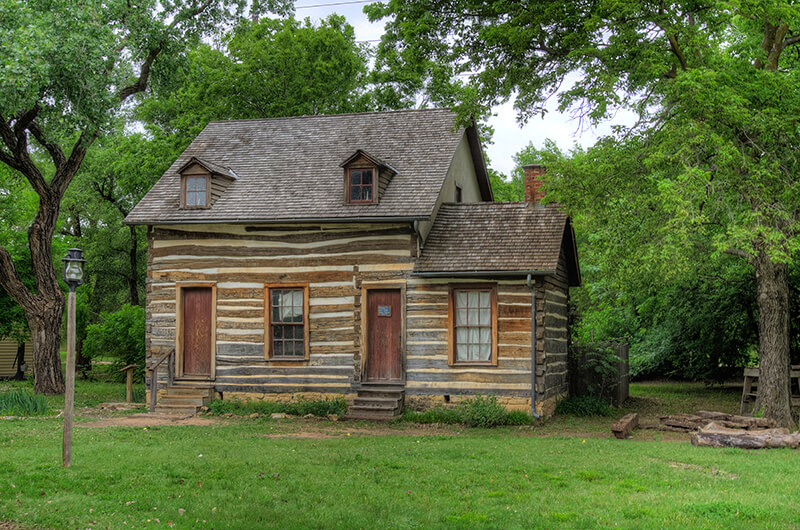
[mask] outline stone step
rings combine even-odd
[[[201,397],[203,396],[196,397],[182,396],[184,395],[174,396],[169,394],[161,397],[161,404],[168,405],[190,407],[201,407],[207,404],[206,398]]]
[[[168,389],[168,394],[200,395],[206,397],[213,397],[213,387],[192,385],[187,385],[173,384]]]
[[[191,416],[197,414],[198,407],[193,407],[195,406],[188,407],[184,405],[175,405],[159,403],[157,404],[155,409],[155,413],[159,414],[172,415],[176,415]]]
[[[395,398],[402,399],[404,395],[404,388],[378,387],[362,387],[358,391],[358,397],[365,397],[388,398]]]
[[[352,406],[349,409],[344,419],[353,419],[377,421],[385,421],[393,419],[399,416],[399,410],[395,409],[380,409],[368,408],[360,406]]]
[[[354,399],[353,404],[356,406],[364,406],[390,408],[397,408],[401,406],[402,398],[400,397],[368,397],[360,395]]]

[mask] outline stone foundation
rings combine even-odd
[[[447,402],[444,395],[406,395],[405,400],[405,407],[414,410],[424,410],[439,406],[449,407],[454,406],[463,401],[475,397],[471,395],[450,395]],[[496,396],[498,402],[507,410],[521,410],[529,413],[531,406],[531,400],[527,397]]]
[[[282,393],[233,392],[223,392],[223,400],[260,401],[266,401],[286,403],[297,402],[303,400],[308,401],[325,400],[329,400],[343,396],[349,406],[353,401],[357,394],[335,394],[314,392]]]

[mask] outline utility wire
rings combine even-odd
[[[348,1],[343,1],[311,5],[299,6],[295,6],[294,10],[313,8],[318,8],[322,7],[335,6],[357,4],[375,3],[377,0],[346,0]]]

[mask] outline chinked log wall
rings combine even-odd
[[[524,280],[497,280],[499,361],[496,367],[448,367],[448,282],[465,283],[464,279],[424,279],[410,276],[416,252],[415,234],[409,225],[334,225],[249,228],[231,225],[202,225],[152,228],[149,232],[147,296],[147,347],[149,356],[157,356],[175,346],[176,311],[176,282],[217,282],[216,390],[223,392],[287,393],[353,393],[353,384],[361,378],[361,283],[406,281],[407,306],[407,393],[411,395],[456,396],[460,394],[492,393],[530,403],[531,294]],[[264,353],[264,283],[309,282],[310,359],[306,362],[267,362]],[[566,393],[566,284],[558,277],[537,281],[537,409]],[[164,367],[159,380],[167,380]]]
[[[361,283],[409,277],[416,249],[413,231],[409,225],[336,225],[247,228],[243,226],[219,225],[156,227],[149,232],[147,303],[147,343],[149,355],[155,355],[174,347],[176,323],[176,282],[217,282],[217,341],[215,389],[220,392],[301,393],[349,393],[361,372]],[[264,284],[308,282],[309,286],[310,355],[307,362],[267,362],[264,351]]]
[[[513,405],[529,406],[531,383],[531,292],[523,280],[497,280],[498,342],[498,366],[448,366],[448,300],[450,283],[468,285],[472,280],[455,278],[429,279],[412,278],[407,284],[407,371],[406,394],[411,396],[410,403],[426,403],[425,399],[415,399],[414,396],[449,396],[456,399],[459,395],[486,394],[522,398],[517,400],[501,400]],[[485,284],[487,279],[479,279],[474,282]]]

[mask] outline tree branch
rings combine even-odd
[[[57,171],[59,171],[66,162],[66,159],[62,150],[58,144],[48,142],[43,131],[40,126],[36,121],[31,121],[28,128],[38,143],[44,147],[49,153]]]
[[[51,187],[58,196],[59,201],[63,196],[72,179],[77,172],[86,154],[88,148],[98,136],[97,130],[90,136],[87,131],[83,131],[75,144],[69,157],[56,173],[51,182]]]
[[[143,91],[147,88],[147,84],[149,77],[151,68],[153,63],[163,48],[159,47],[150,51],[141,68],[139,78],[132,84],[122,89],[119,94],[120,101],[124,101],[130,96]]]
[[[0,285],[22,308],[28,308],[32,306],[33,300],[33,296],[29,290],[24,284],[18,273],[9,253],[1,244],[0,246]]]
[[[723,251],[724,253],[742,258],[749,260],[751,257],[749,254],[739,249],[730,248]]]

